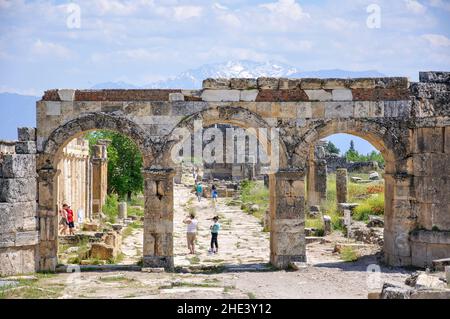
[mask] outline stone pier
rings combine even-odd
[[[173,251],[173,189],[175,170],[171,169],[146,169],[143,171],[144,177],[145,211],[144,224],[144,252],[143,261],[144,267],[163,267],[168,270],[172,270],[174,266]]]
[[[304,229],[305,225],[305,196],[304,171],[285,171],[278,172],[269,176],[269,185],[271,200],[270,204],[271,216],[271,229],[270,244],[271,250],[270,261],[275,267],[282,268],[288,267],[291,262],[306,262],[306,245]]]
[[[337,203],[346,203],[348,198],[346,197],[348,196],[347,192],[348,192],[347,188],[348,180],[348,176],[347,169],[340,168],[336,170],[336,193]]]
[[[320,143],[311,149],[308,163],[307,186],[307,196],[308,206],[312,206],[321,205],[321,203],[327,199],[327,163],[325,159],[325,152],[323,147]]]
[[[32,273],[39,269],[37,246],[39,242],[36,214],[36,133],[35,129],[22,128],[18,129],[19,141],[11,143],[0,141],[0,190],[0,277],[20,273]]]

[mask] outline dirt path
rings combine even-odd
[[[176,185],[174,194],[174,244],[175,266],[189,266],[202,264],[206,266],[219,265],[238,265],[261,264],[269,262],[269,233],[262,232],[263,228],[258,219],[251,215],[245,213],[238,207],[227,206],[225,203],[231,199],[219,198],[215,211],[211,199],[204,198],[199,202],[194,194],[190,194],[190,189],[181,185]],[[185,209],[189,206],[193,207],[198,220],[197,250],[195,256],[188,254],[188,250],[186,242],[186,225],[182,222],[189,212]],[[219,247],[219,254],[214,254],[208,253],[211,237],[209,227],[212,223],[210,219],[215,215],[219,215],[222,228],[218,236]]]

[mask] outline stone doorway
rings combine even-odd
[[[321,242],[328,240],[337,241],[337,254],[344,245],[346,250],[352,252],[356,256],[363,252],[372,251],[376,252],[383,248],[383,237],[386,206],[390,210],[391,202],[385,202],[385,162],[382,154],[371,144],[364,139],[350,134],[332,134],[311,147],[308,159],[306,225],[305,232],[308,243]],[[337,142],[338,148],[333,142]],[[323,235],[328,237],[323,239]]]

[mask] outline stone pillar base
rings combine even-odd
[[[57,262],[57,257],[43,258],[41,256],[39,263],[39,271],[44,272],[55,272],[58,261]]]
[[[174,267],[174,260],[173,256],[144,256],[143,259],[143,267],[154,268],[164,268],[169,271],[173,271]]]
[[[275,267],[281,269],[285,269],[289,268],[290,263],[293,262],[306,262],[306,255],[302,254],[303,255],[271,255],[270,258],[270,263]]]

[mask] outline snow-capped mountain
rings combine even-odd
[[[375,70],[363,71],[349,71],[337,69],[313,71],[301,71],[296,67],[275,61],[261,62],[257,62],[245,60],[239,60],[235,61],[230,61],[222,63],[206,64],[198,68],[185,71],[174,77],[152,83],[142,86],[138,86],[123,82],[109,82],[97,84],[91,88],[96,89],[133,89],[144,88],[163,89],[170,88],[193,89],[201,89],[203,80],[207,78],[247,78],[270,77],[304,78],[308,77],[317,78],[346,78],[369,77],[383,77],[383,74]]]
[[[196,89],[201,88],[203,80],[207,78],[254,78],[267,76],[268,77],[288,77],[299,71],[296,68],[286,64],[274,61],[262,62],[257,62],[245,60],[239,61],[230,61],[223,63],[207,64],[196,69],[192,69],[184,72],[175,77],[153,83],[144,87],[153,88],[175,88]]]

